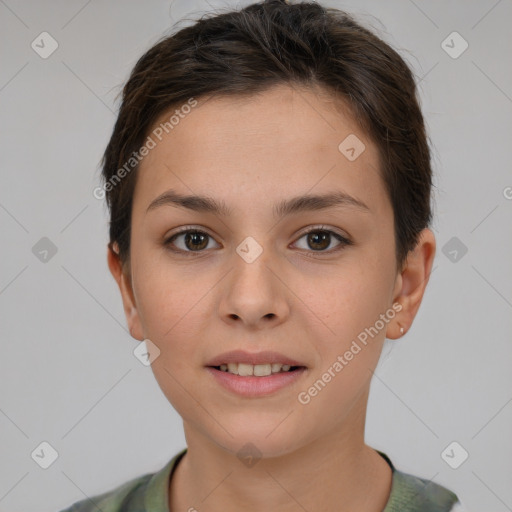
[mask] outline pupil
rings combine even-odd
[[[328,241],[330,234],[324,231],[319,231],[309,235],[308,240],[310,247],[314,248],[316,248],[311,246],[320,244],[320,247],[316,247],[317,248],[324,249],[329,246],[329,243],[325,244],[326,243],[322,244],[322,242]],[[322,233],[319,236],[318,233]],[[320,242],[317,240],[320,239]]]
[[[192,233],[188,233],[186,234],[185,243],[188,249],[196,250],[198,249],[202,249],[206,247],[207,243],[204,243],[207,235],[198,232],[194,232]],[[201,242],[204,242],[200,245],[197,245],[197,241]],[[189,242],[190,242],[193,241],[192,246],[189,246]]]
[[[324,249],[329,246],[329,241],[330,233],[323,231],[317,231],[319,232],[310,233],[308,236],[308,244],[314,249]],[[206,241],[207,235],[203,233],[197,232],[187,233],[185,241],[187,248],[193,250],[204,249],[207,245]],[[190,246],[190,241],[192,243]]]

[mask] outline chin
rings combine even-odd
[[[218,446],[241,459],[247,457],[257,459],[279,457],[289,454],[301,448],[302,444],[307,444],[307,440],[298,437],[297,433],[291,432],[290,428],[285,428],[283,424],[279,425],[279,422],[274,423],[272,428],[268,428],[260,423],[255,423],[252,427],[238,428],[231,424],[229,425],[228,430],[232,437],[221,429],[222,432],[217,432],[220,436],[213,439]]]

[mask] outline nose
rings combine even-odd
[[[242,324],[246,327],[255,330],[263,328],[269,325],[275,326],[285,321],[289,314],[289,288],[284,284],[281,275],[273,269],[268,257],[264,252],[253,261],[249,263],[241,257],[236,257],[232,271],[227,278],[222,291],[222,297],[219,307],[222,319],[231,324],[237,323]]]

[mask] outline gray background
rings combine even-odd
[[[127,332],[120,296],[106,264],[107,218],[105,205],[91,194],[99,182],[99,161],[112,129],[118,104],[115,99],[136,60],[185,14],[238,5],[234,2],[144,1],[0,1],[2,64],[0,72],[0,107],[2,116],[0,214],[2,245],[0,276],[1,340],[0,375],[0,512],[51,512],[80,499],[109,490],[135,476],[158,470],[185,444],[181,419],[166,400],[149,370],[131,354],[137,344]],[[411,330],[399,341],[388,340],[372,385],[366,433],[369,444],[388,453],[398,468],[452,488],[471,511],[512,511],[512,371],[512,318],[511,155],[512,71],[510,63],[512,5],[510,1],[372,1],[321,3],[349,10],[402,53],[419,78],[422,102],[434,149],[436,261],[424,301]],[[44,60],[30,46],[43,30],[49,32],[60,46]],[[440,455],[455,440],[469,453],[468,460],[453,470]],[[440,44],[455,30],[470,44],[459,58],[450,57]],[[59,453],[49,469],[42,469],[30,455],[45,440]],[[58,248],[42,262],[33,248],[45,236]],[[467,247],[467,253],[452,262],[453,243]],[[458,447],[450,458],[461,458]],[[460,49],[460,40],[449,44]]]

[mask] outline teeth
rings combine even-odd
[[[238,374],[241,376],[252,376],[254,372],[254,368],[256,368],[252,365],[239,363],[238,366]]]
[[[275,363],[253,365],[241,363],[220,364],[220,371],[227,372],[242,376],[268,376],[272,374],[289,371],[291,367],[290,365]]]
[[[271,370],[271,364],[262,364],[260,365],[255,365],[254,368],[254,372],[253,372],[255,376],[266,376],[271,375],[272,371]]]

